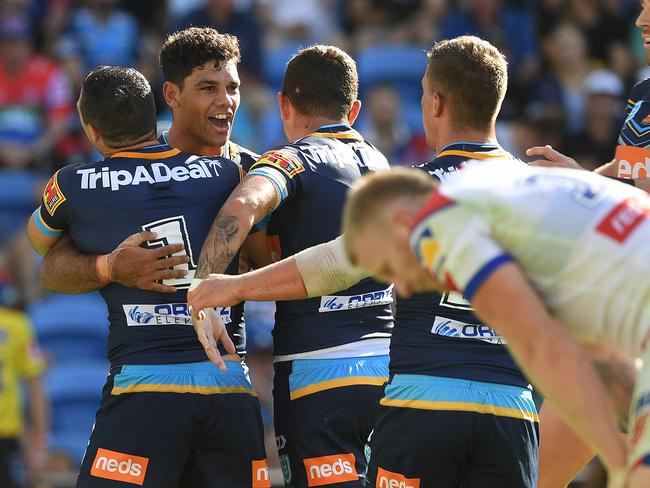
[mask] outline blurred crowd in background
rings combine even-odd
[[[0,347],[2,340],[2,323],[10,314],[25,312],[37,333],[48,367],[43,377],[50,413],[48,432],[30,445],[31,452],[45,451],[29,460],[27,474],[45,470],[51,473],[74,471],[85,446],[105,374],[106,315],[98,295],[69,298],[44,294],[38,287],[38,257],[32,253],[22,230],[29,214],[34,209],[46,178],[63,165],[98,159],[83,135],[74,106],[84,74],[97,65],[134,66],[147,76],[155,90],[160,131],[169,126],[171,117],[161,93],[162,77],[156,60],[159,47],[167,34],[189,26],[210,26],[238,37],[242,54],[240,68],[242,101],[234,124],[233,141],[259,152],[285,141],[275,99],[286,63],[296,50],[314,43],[335,44],[350,53],[358,62],[362,115],[355,126],[397,166],[425,162],[434,156],[425,144],[420,112],[421,78],[426,66],[426,50],[437,40],[469,33],[489,40],[508,56],[510,77],[508,93],[499,118],[498,137],[506,150],[525,159],[524,150],[534,145],[550,144],[590,169],[610,160],[623,119],[627,92],[635,82],[650,76],[639,31],[633,24],[639,9],[639,0],[119,0],[0,0]],[[247,318],[251,369],[270,428],[270,356],[273,304],[249,304]],[[87,373],[90,393],[82,391],[85,380],[76,379],[75,392],[65,385],[81,371]],[[269,454],[275,451],[269,435]]]

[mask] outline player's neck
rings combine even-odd
[[[286,135],[289,141],[293,141],[301,139],[317,131],[321,127],[328,125],[349,124],[348,120],[340,119],[334,119],[322,117],[296,117],[296,118],[293,124],[285,129]]]
[[[451,144],[461,142],[467,142],[481,144],[497,144],[496,132],[493,126],[491,129],[482,131],[474,130],[469,130],[449,131],[440,135],[436,139],[436,147],[433,148],[436,153]]]
[[[187,153],[210,157],[223,156],[224,146],[207,146],[202,144],[189,134],[184,133],[172,124],[172,125],[166,136],[169,145],[182,151]]]
[[[150,146],[154,146],[159,144],[159,142],[155,137],[146,141],[118,148],[111,148],[107,147],[101,148],[97,148],[106,158],[110,157],[117,153],[145,148]]]

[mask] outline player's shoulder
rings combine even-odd
[[[233,161],[238,164],[247,172],[248,172],[254,163],[260,158],[260,154],[234,142],[230,141],[228,143],[228,150],[226,156]]]
[[[630,91],[629,96],[629,101],[635,103],[639,101],[646,100],[650,99],[650,77],[640,81],[635,84]]]
[[[252,170],[265,166],[270,166],[280,170],[290,178],[305,170],[305,165],[301,155],[302,148],[298,141],[274,147],[262,153],[256,163],[252,166]]]

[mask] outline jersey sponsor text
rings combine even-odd
[[[311,458],[307,458],[303,460],[307,475],[308,486],[313,487],[358,480],[358,474],[355,467],[355,456],[351,453],[340,454]]]
[[[105,449],[99,448],[91,469],[91,475],[97,477],[139,485],[143,485],[149,460],[148,458],[118,452]]]

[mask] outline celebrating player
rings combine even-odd
[[[373,436],[369,478],[373,482],[412,479],[431,486],[456,486],[469,479],[481,486],[537,486],[537,413],[527,387],[528,383],[505,350],[502,338],[472,315],[470,306],[459,293],[433,294],[428,293],[397,301],[396,325],[391,342],[391,381],[382,400]],[[490,44],[475,37],[461,37],[434,45],[424,79],[423,116],[428,143],[439,155],[434,161],[419,167],[437,179],[445,179],[469,158],[490,159],[508,156],[496,142],[494,125],[507,83],[506,65],[502,55]],[[351,268],[337,239],[245,276],[213,275],[188,296],[195,307],[236,303],[245,298],[256,300],[278,299],[285,300],[330,295],[355,283],[366,275]],[[546,405],[543,410],[547,421],[542,423],[546,449],[542,449],[540,487],[564,486],[590,457],[591,452],[570,435]],[[484,435],[475,437],[472,426],[480,425]],[[471,457],[463,454],[465,444],[473,446]],[[405,442],[395,445],[395,435],[405,435]],[[567,452],[557,457],[557,440]],[[477,84],[485,88],[480,91],[473,90]],[[498,442],[504,449],[494,449]]]
[[[152,487],[251,486],[269,486],[259,405],[228,333],[222,336],[226,354],[220,370],[208,362],[191,326],[185,295],[190,281],[180,278],[165,282],[179,290],[173,295],[144,291],[113,283],[101,290],[110,312],[109,355],[111,367],[91,438],[83,460],[77,487],[111,486],[117,481]],[[121,237],[142,229],[155,235],[147,244],[154,248],[170,243],[180,244],[182,255],[194,256],[191,250],[202,243],[214,214],[242,178],[241,168],[230,160],[216,157],[198,157],[157,141],[154,97],[146,79],[134,69],[103,67],[94,69],[84,81],[78,104],[81,121],[88,138],[107,159],[97,163],[64,167],[52,177],[44,192],[42,204],[29,221],[29,235],[36,249],[44,253],[66,231],[79,249],[90,254],[105,253],[115,248]],[[237,42],[230,36],[223,36],[208,55],[214,57],[203,66],[207,79],[210,72],[223,72],[237,57]],[[111,273],[111,254],[102,254],[96,262],[101,280]],[[176,257],[161,259],[163,265],[169,267],[179,263]],[[190,257],[190,273],[195,266]],[[234,265],[228,272],[237,273]]]
[[[317,297],[293,302],[277,302],[276,323],[274,331],[274,406],[275,428],[286,485],[303,487],[336,484],[340,486],[363,486],[366,472],[364,446],[373,424],[375,410],[388,374],[388,346],[392,323],[390,286],[365,279],[337,295]],[[292,143],[264,153],[218,214],[201,253],[197,278],[226,268],[253,224],[271,215],[268,230],[276,257],[290,256],[308,247],[330,240],[338,235],[343,204],[348,188],[366,172],[389,169],[385,157],[351,128],[361,108],[357,99],[358,77],[354,61],[337,47],[317,45],[300,51],[289,61],[278,100],[286,136]],[[211,339],[214,330],[196,323],[197,332],[211,358],[217,356]]]

